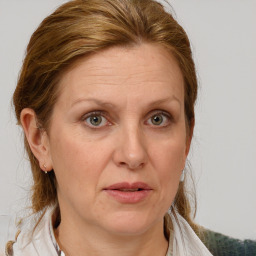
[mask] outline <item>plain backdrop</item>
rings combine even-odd
[[[243,239],[247,238],[256,239],[256,113],[256,15],[256,0],[171,0],[174,15],[187,32],[191,42],[197,68],[200,88],[196,111],[196,123],[194,140],[189,157],[196,183],[198,200],[198,210],[196,220],[199,224],[211,229],[234,237]],[[14,230],[13,219],[22,212],[28,204],[28,196],[30,184],[30,171],[22,146],[21,129],[16,125],[11,99],[15,86],[27,43],[32,33],[43,19],[64,1],[60,0],[0,0],[0,171],[0,245],[7,239],[12,238]]]

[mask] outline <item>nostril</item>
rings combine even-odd
[[[133,163],[119,162],[119,167],[125,167],[129,169],[139,169],[143,167],[144,165],[144,163],[140,163],[136,164],[138,163]]]

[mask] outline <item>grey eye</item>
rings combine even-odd
[[[89,126],[94,127],[101,127],[107,124],[107,122],[106,118],[99,114],[93,114],[89,116],[85,119],[85,121]]]
[[[151,123],[154,125],[161,125],[163,122],[163,115],[158,114],[151,117]]]
[[[168,127],[171,123],[172,118],[168,112],[155,112],[155,113],[151,115],[149,119],[148,118],[146,123],[150,125],[150,126],[157,127]]]
[[[90,123],[94,126],[99,126],[102,122],[102,117],[100,116],[94,116],[90,117]]]

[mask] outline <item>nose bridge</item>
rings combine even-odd
[[[119,137],[120,140],[119,147],[117,150],[117,163],[120,165],[124,165],[131,169],[135,169],[139,167],[141,167],[146,163],[147,159],[147,152],[145,143],[145,139],[142,132],[139,122],[135,120],[128,119],[121,127]]]
[[[124,140],[126,146],[125,149],[127,149],[127,154],[131,157],[137,157],[135,156],[139,154],[137,153],[142,153],[143,149],[144,149],[142,141],[143,140],[139,125],[137,125],[133,123],[132,123],[124,127]]]

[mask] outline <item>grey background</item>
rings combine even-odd
[[[198,211],[196,219],[199,224],[219,232],[243,239],[247,238],[256,239],[256,167],[256,99],[256,28],[256,0],[171,0],[177,18],[188,33],[191,41],[198,72],[200,87],[199,97],[196,110],[196,123],[194,139],[189,157],[196,182],[198,199]],[[7,239],[12,238],[15,230],[13,221],[17,216],[21,216],[29,204],[28,197],[30,182],[29,166],[26,160],[22,146],[21,130],[16,125],[11,104],[11,98],[24,55],[25,48],[32,33],[44,17],[49,14],[64,1],[60,0],[0,0],[0,128],[0,248]]]

